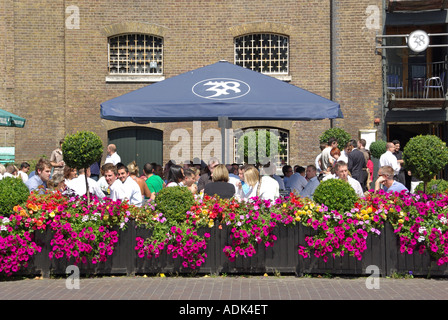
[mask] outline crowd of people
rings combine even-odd
[[[224,199],[234,198],[246,201],[255,196],[269,200],[274,200],[283,194],[291,193],[312,199],[314,192],[321,182],[330,179],[340,179],[349,183],[359,197],[363,197],[365,192],[373,187],[377,191],[381,189],[388,191],[409,191],[404,184],[402,156],[398,140],[387,143],[387,150],[379,160],[378,178],[373,184],[373,165],[370,152],[365,149],[366,140],[352,140],[340,150],[336,138],[330,138],[328,142],[321,145],[321,151],[317,156],[314,163],[306,166],[294,165],[285,165],[281,168],[282,176],[277,174],[277,167],[270,163],[264,165],[238,164],[223,164],[216,158],[212,157],[207,163],[188,161],[178,164],[171,160],[164,165],[153,163],[146,163],[140,171],[135,161],[124,165],[114,144],[107,145],[107,156],[103,164],[95,163],[85,170],[71,168],[65,165],[61,148],[63,140],[59,142],[59,147],[53,151],[49,159],[39,159],[33,172],[29,173],[30,165],[26,162],[21,164],[20,169],[11,164],[6,166],[0,165],[0,179],[8,176],[22,179],[30,191],[42,192],[48,189],[54,189],[81,196],[87,193],[86,182],[90,193],[100,198],[108,197],[113,200],[126,199],[133,205],[142,206],[146,201],[155,199],[157,193],[163,188],[178,186],[187,187],[193,194],[201,196],[205,194],[212,196],[216,195]]]

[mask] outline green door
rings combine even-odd
[[[122,163],[126,165],[135,160],[139,168],[139,174],[143,174],[143,167],[145,163],[150,163],[154,162],[163,165],[163,133],[159,130],[150,128],[134,127],[128,127],[124,128],[120,128],[111,130],[108,133],[109,144],[115,144],[117,148],[117,153],[120,155]]]

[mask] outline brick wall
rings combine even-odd
[[[18,161],[33,159],[42,154],[49,156],[61,137],[79,130],[91,130],[98,133],[106,146],[108,129],[136,124],[114,122],[100,119],[100,103],[144,86],[148,83],[106,83],[107,67],[107,35],[143,26],[164,38],[164,74],[166,78],[224,59],[233,62],[233,37],[246,32],[267,32],[286,33],[290,38],[290,72],[292,84],[327,98],[332,98],[331,73],[332,51],[336,58],[335,68],[334,99],[341,104],[346,119],[334,122],[356,136],[359,129],[370,129],[381,105],[381,76],[380,57],[374,55],[374,33],[363,29],[366,6],[382,1],[338,1],[338,14],[334,17],[337,36],[331,49],[331,8],[329,0],[286,1],[208,1],[146,1],[141,0],[115,1],[105,0],[72,2],[79,8],[80,29],[69,29],[64,26],[67,18],[63,1],[24,0],[20,1],[5,0],[6,5],[14,9],[13,41],[6,45],[14,60],[14,68],[7,71],[8,83],[14,83],[12,102],[16,111],[27,119],[26,129],[14,129]],[[290,163],[305,165],[312,162],[319,151],[318,136],[331,125],[329,120],[305,122],[271,121],[237,121],[232,124],[234,129],[255,126],[271,126],[290,131]],[[192,123],[148,124],[164,132],[164,162],[168,161],[171,147],[178,142],[169,140],[173,129],[182,127],[192,133]],[[202,131],[212,128],[219,129],[216,122],[202,122]],[[6,38],[0,34],[0,44]],[[6,96],[3,87],[0,98]],[[0,68],[6,64],[0,59]]]

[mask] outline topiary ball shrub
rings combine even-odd
[[[348,133],[344,130],[340,128],[330,128],[323,132],[324,133],[320,136],[319,141],[321,143],[326,143],[332,137],[337,139],[338,143],[338,148],[342,150],[347,144],[350,141],[351,137],[349,133]]]
[[[382,140],[379,140],[375,141],[370,144],[369,151],[370,151],[372,156],[377,159],[380,159],[381,155],[385,153],[386,152],[386,148],[387,142]]]
[[[418,179],[423,181],[425,186],[448,164],[448,148],[446,147],[446,143],[436,136],[432,135],[420,135],[410,139],[408,143],[405,146],[403,152],[403,158],[406,168],[411,171],[412,175]]]
[[[434,179],[427,183],[426,195],[427,194],[429,194],[433,195],[441,193],[447,193],[448,191],[448,181],[441,179]],[[415,192],[421,191],[422,193],[424,190],[424,183],[420,183],[415,189]]]
[[[189,189],[185,187],[176,186],[174,187],[169,187],[161,189],[157,194],[154,201],[155,201],[156,207],[157,212],[163,213],[164,217],[169,221],[173,221],[180,223],[185,222],[186,218],[186,212],[191,209],[194,203],[194,197],[192,193]]]
[[[9,217],[13,210],[14,206],[19,205],[25,202],[28,198],[30,193],[28,188],[22,180],[23,179],[18,178],[4,177],[0,182],[0,216]]]
[[[355,191],[348,182],[338,179],[330,179],[328,180],[322,181],[316,189],[313,196],[313,201],[319,204],[323,204],[328,207],[328,211],[335,210],[340,213],[349,212],[354,206],[354,205],[359,199]]]

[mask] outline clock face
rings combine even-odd
[[[408,47],[415,52],[421,52],[427,49],[427,48],[429,44],[429,38],[428,34],[424,31],[420,30],[416,30],[411,33],[408,38]]]

